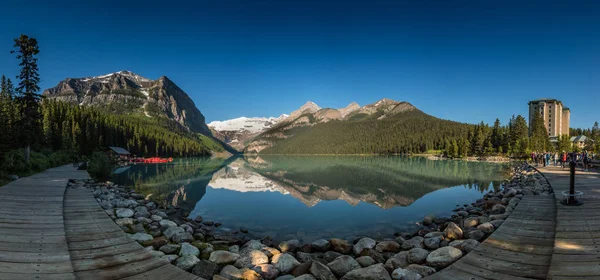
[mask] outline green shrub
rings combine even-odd
[[[104,180],[108,179],[110,175],[113,168],[112,164],[111,164],[109,159],[104,153],[100,152],[94,152],[91,156],[89,161],[87,170],[91,177],[97,180]]]

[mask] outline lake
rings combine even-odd
[[[246,227],[252,236],[259,237],[269,236],[276,240],[299,239],[305,243],[321,238],[335,237],[349,239],[364,235],[379,238],[393,237],[393,233],[414,229],[426,214],[449,216],[457,205],[468,204],[482,197],[482,193],[499,186],[506,175],[507,169],[505,165],[492,163],[457,161],[437,161],[419,157],[385,156],[262,156],[251,158],[210,159],[206,158],[175,159],[173,163],[145,165],[141,164],[115,170],[114,181],[119,184],[129,186],[159,202],[164,206],[177,206],[191,218],[201,215],[204,219],[222,223],[220,230],[236,230]]]

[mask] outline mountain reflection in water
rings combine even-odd
[[[327,236],[346,237],[364,234],[386,234],[411,227],[426,214],[448,215],[456,204],[470,203],[491,187],[498,186],[504,177],[505,166],[498,164],[457,161],[432,161],[421,157],[377,156],[262,156],[251,158],[211,159],[207,158],[178,159],[172,163],[152,165],[136,165],[114,176],[117,183],[134,187],[138,191],[148,195],[165,206],[172,205],[191,212],[190,216],[202,215],[206,219],[222,222],[225,227],[244,227],[282,240],[288,237],[309,240]],[[377,231],[371,233],[365,227]],[[376,223],[373,228],[368,223]]]

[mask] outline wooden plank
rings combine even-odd
[[[81,271],[76,271],[75,274],[78,278],[83,279],[116,279],[128,277],[136,275],[146,271],[154,269],[164,265],[167,263],[166,261],[158,258],[151,258],[143,260],[136,262],[132,262],[125,264],[101,269]]]
[[[124,244],[112,246],[94,249],[70,250],[71,260],[86,259],[99,258],[109,256],[121,254],[137,250],[138,250],[142,247],[136,243],[128,243]]]
[[[76,271],[94,270],[106,268],[126,264],[132,262],[136,262],[145,260],[153,258],[149,251],[141,247],[140,249],[133,251],[125,253],[91,259],[80,259],[72,261],[73,269]]]
[[[75,275],[71,272],[67,273],[46,273],[42,274],[38,273],[14,273],[0,272],[0,279],[5,280],[38,280],[42,279],[47,280],[74,280],[76,279]]]
[[[174,266],[169,264],[164,265],[159,267],[136,275],[124,278],[122,279],[131,280],[138,280],[161,279],[167,279],[190,280],[201,280],[201,278],[192,274],[184,272],[184,271]]]

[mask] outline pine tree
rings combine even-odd
[[[35,144],[35,140],[39,138],[41,127],[39,121],[40,117],[39,106],[39,100],[41,96],[37,93],[40,89],[38,84],[40,80],[38,71],[37,58],[39,51],[37,40],[26,35],[22,34],[19,38],[14,39],[14,46],[16,50],[10,51],[17,54],[16,58],[20,60],[20,65],[21,69],[20,74],[16,77],[20,80],[16,90],[20,95],[19,100],[22,110],[19,125],[19,131],[21,135],[21,140],[25,147],[25,160],[29,164],[30,151],[31,145]]]
[[[492,128],[491,143],[494,149],[497,153],[500,147],[501,148],[502,143],[502,139],[500,123],[499,119],[497,118],[494,123],[493,130]]]
[[[530,142],[530,146],[533,151],[541,152],[548,151],[551,149],[550,139],[545,125],[544,124],[544,120],[539,112],[535,112],[532,120],[530,136],[531,140]]]

